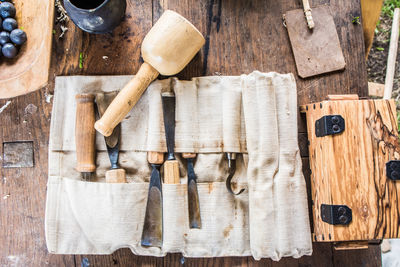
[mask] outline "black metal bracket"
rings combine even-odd
[[[400,180],[400,161],[398,160],[391,160],[386,163],[386,174],[389,179],[396,181],[396,180]]]
[[[321,204],[320,211],[321,216],[322,220],[323,221],[332,225],[348,225],[352,220],[352,211],[348,206],[344,205],[331,205]]]
[[[315,133],[317,137],[323,137],[327,135],[331,135],[338,134],[344,131],[345,129],[345,122],[344,118],[340,115],[326,115],[319,119],[315,122]]]

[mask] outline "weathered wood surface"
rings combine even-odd
[[[90,35],[79,30],[70,23],[66,24],[69,29],[64,38],[59,40],[59,26],[55,26],[56,32],[53,36],[53,45],[50,81],[48,86],[39,91],[10,100],[11,104],[0,114],[1,134],[0,141],[34,140],[35,168],[1,169],[0,194],[0,265],[35,266],[80,266],[83,259],[87,258],[92,266],[181,266],[182,255],[172,254],[162,258],[134,256],[129,249],[121,249],[108,256],[52,255],[47,253],[44,234],[44,220],[47,174],[48,140],[51,109],[51,103],[46,102],[47,92],[54,89],[54,75],[111,74],[134,74],[141,64],[140,51],[141,40],[164,10],[168,8],[178,12],[192,21],[206,37],[206,45],[189,65],[177,76],[181,79],[188,79],[195,76],[220,74],[227,75],[236,75],[250,72],[256,69],[261,71],[296,72],[294,61],[286,30],[283,25],[281,15],[290,9],[301,8],[301,1],[283,0],[257,0],[251,1],[223,0],[180,1],[176,0],[164,1],[128,0],[126,20],[112,34],[100,35]],[[330,3],[347,65],[345,71],[303,80],[298,79],[298,103],[303,104],[323,100],[329,94],[339,93],[344,94],[352,93],[362,96],[367,96],[367,80],[364,62],[364,51],[361,25],[351,24],[351,15],[360,16],[360,5],[358,1],[322,0],[314,0],[313,5]],[[265,259],[258,262],[250,257],[199,259],[185,259],[185,265],[192,266],[380,266],[380,251],[379,247],[355,251],[334,251],[330,243],[314,243],[314,252],[312,257],[304,257],[300,259],[283,259],[278,263]],[[304,117],[299,117],[300,146],[302,155],[307,155],[307,137]],[[33,114],[24,111],[28,104],[33,104],[39,108]],[[79,52],[84,55],[83,69],[79,69]],[[309,165],[304,164],[305,175],[309,184]],[[5,104],[7,100],[0,100],[0,107]],[[302,162],[307,163],[308,158],[304,158]],[[9,198],[2,198],[9,193]]]
[[[19,28],[23,28],[27,35],[28,39],[26,43],[22,46],[18,55],[15,59],[8,59],[2,58],[0,61],[0,98],[8,98],[28,93],[39,89],[47,83],[49,72],[52,32],[53,24],[54,6],[53,1],[33,1],[15,0],[14,2],[16,9],[16,17]]]
[[[398,208],[400,201],[398,194],[400,190],[400,184],[387,178],[385,168],[387,161],[400,159],[400,146],[398,142],[396,107],[393,100],[338,100],[306,105],[306,112],[308,129],[310,166],[312,171],[311,180],[314,222],[314,240],[321,242],[340,241],[375,240],[386,238],[399,238],[400,216]],[[320,208],[321,204],[334,205],[347,205],[352,211],[352,222],[346,226],[335,226],[322,221]],[[345,121],[345,130],[340,134],[321,137],[315,136],[315,122],[324,115],[342,115]]]
[[[301,9],[291,10],[285,13],[285,21],[292,49],[295,59],[297,73],[301,78],[306,78],[326,73],[330,73],[336,71],[343,70],[346,64],[343,55],[333,18],[329,7],[325,5],[312,8],[312,13],[315,23],[315,28],[311,31],[305,22],[304,17],[304,11]]]

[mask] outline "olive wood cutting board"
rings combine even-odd
[[[51,50],[54,9],[54,1],[45,0],[33,1],[15,0],[14,4],[16,8],[16,19],[18,23],[18,27],[23,29],[26,32],[28,40],[25,44],[21,46],[19,53],[15,59],[0,58],[0,97],[1,99],[14,97],[20,95],[26,94],[39,89],[46,84],[48,80]]]

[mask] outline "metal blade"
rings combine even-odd
[[[196,228],[200,229],[201,227],[201,223],[200,208],[198,192],[197,187],[197,181],[196,183],[197,178],[194,172],[193,160],[195,160],[193,158],[189,158],[187,159],[188,165],[187,163],[188,179],[188,184],[187,188],[188,192],[188,206],[189,220],[189,224],[190,228]]]
[[[167,160],[175,160],[174,152],[174,148],[175,124],[175,105],[176,101],[175,96],[171,93],[163,93],[162,96],[163,114],[166,139],[168,155]]]
[[[151,164],[152,168],[146,209],[145,217],[142,235],[141,241],[141,245],[147,247],[162,247],[163,226],[162,215],[162,193],[160,172],[159,170],[162,165],[155,164]]]
[[[111,169],[119,169],[118,163],[119,151],[119,142],[121,130],[121,126],[119,123],[114,129],[112,134],[105,138],[106,145],[109,157],[111,164]],[[102,117],[105,111],[117,94],[119,92],[113,91],[115,92],[101,93],[96,94],[96,99],[97,109],[100,117]]]
[[[83,172],[81,173],[82,175],[83,180],[88,181],[90,181],[92,177],[92,174],[94,173],[88,172]]]
[[[111,165],[111,169],[117,169],[119,168],[118,164],[119,152],[119,139],[118,142],[114,147],[110,147],[107,143],[106,141],[106,144],[107,150]]]

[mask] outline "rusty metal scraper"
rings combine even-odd
[[[141,245],[147,247],[157,247],[161,248],[163,239],[162,203],[162,189],[160,173],[160,168],[164,160],[164,154],[157,152],[148,152],[148,162],[151,164],[152,168],[149,186],[148,196],[144,223],[141,240]]]
[[[305,78],[321,74],[340,70],[344,69],[346,64],[343,55],[335,25],[329,6],[320,6],[312,9],[312,18],[311,15],[311,7],[305,5],[305,11],[299,9],[288,11],[284,16],[292,49],[296,64],[298,74],[301,78]],[[309,28],[308,24],[311,16],[314,23],[313,27]]]

